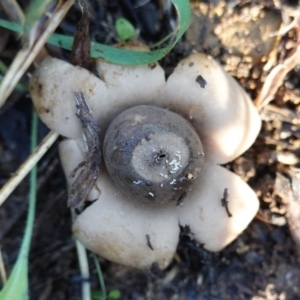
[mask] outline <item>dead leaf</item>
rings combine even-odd
[[[70,190],[68,201],[68,205],[73,208],[79,208],[87,199],[88,195],[95,184],[100,170],[101,157],[100,142],[100,129],[98,124],[95,120],[85,100],[84,96],[82,92],[76,92],[75,94],[76,104],[78,111],[77,117],[80,119],[82,125],[83,133],[83,137],[87,147],[86,160],[82,162],[74,169],[70,175],[70,177],[75,177],[76,173],[80,170],[79,174],[73,183]]]
[[[82,17],[79,22],[77,26],[74,38],[74,42],[72,48],[71,56],[70,60],[73,65],[79,66],[88,69],[90,62],[90,46],[89,25],[89,21],[88,8],[85,0],[79,0],[79,4],[81,8],[82,12]]]
[[[298,39],[297,46],[289,57],[285,59],[283,63],[281,63],[274,67],[267,77],[260,93],[254,102],[258,109],[260,109],[267,105],[271,101],[274,99],[276,93],[279,88],[283,83],[284,79],[289,72],[296,67],[300,60],[300,26],[297,30]]]

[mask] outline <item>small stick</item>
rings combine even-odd
[[[155,250],[154,249],[151,243],[150,239],[150,235],[148,234],[146,234],[147,244],[147,245],[151,250]]]
[[[229,211],[228,204],[229,202],[227,200],[229,196],[227,188],[225,188],[224,191],[223,198],[221,199],[221,203],[223,207],[225,207],[226,212],[228,216],[228,217],[232,217],[232,215]]]
[[[14,190],[23,179],[30,171],[33,167],[43,156],[48,150],[51,146],[56,140],[58,138],[59,134],[53,131],[51,131],[42,141],[32,154],[28,158],[18,169],[4,185],[0,191],[0,207],[7,198]]]
[[[85,247],[79,240],[75,239],[75,243],[78,261],[79,263],[79,267],[82,279],[81,287],[82,289],[82,300],[90,300],[91,298],[91,292],[90,273],[90,269],[88,257],[87,253],[87,249]],[[75,221],[76,217],[76,215],[73,209],[71,209],[71,217],[73,222]],[[97,259],[94,253],[93,255],[95,260]]]
[[[7,280],[7,276],[3,260],[2,252],[1,251],[1,247],[0,250],[0,274],[3,287],[6,284]]]

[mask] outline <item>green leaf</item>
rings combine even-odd
[[[120,299],[121,295],[121,292],[118,290],[114,290],[110,291],[108,295],[108,299],[110,299],[115,300]]]
[[[136,34],[134,26],[126,19],[124,18],[118,18],[115,25],[116,29],[116,31],[120,39],[120,40],[125,41],[129,39],[133,39],[136,38]]]
[[[0,19],[0,26],[9,30],[20,33],[23,33],[23,26],[20,24],[14,23],[6,20]]]
[[[106,297],[100,290],[96,290],[92,291],[91,296],[92,300],[101,300],[105,299],[110,300],[116,300],[121,299],[121,292],[119,290],[115,289],[109,292],[107,298]]]
[[[29,203],[29,207],[27,217],[27,221],[24,235],[21,246],[19,255],[8,280],[4,287],[0,293],[0,300],[24,300],[28,299],[28,258],[34,223],[36,200],[37,169],[35,165],[30,174],[30,182]],[[33,112],[31,135],[31,152],[33,152],[36,147],[37,143],[37,130],[38,118],[35,112]]]

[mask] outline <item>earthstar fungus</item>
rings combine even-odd
[[[204,155],[202,145],[198,135],[190,123],[180,116],[168,110],[148,105],[138,105],[124,111],[113,120],[108,129],[105,136],[103,149],[106,167],[110,176],[121,191],[130,198],[136,198],[148,204],[163,204],[172,201],[177,201],[187,190],[198,177],[203,163],[203,159]]]
[[[53,58],[44,61],[31,79],[30,90],[36,110],[45,124],[66,138],[59,145],[61,160],[69,185],[75,180],[68,175],[85,159],[86,145],[82,138],[82,127],[78,117],[74,94],[81,91],[100,128],[100,141],[105,161],[101,163],[98,178],[87,199],[96,200],[79,215],[73,226],[74,234],[86,247],[107,259],[121,264],[148,270],[155,262],[162,270],[168,266],[176,250],[179,237],[179,225],[189,225],[195,239],[209,251],[219,251],[236,238],[247,226],[258,210],[258,200],[254,192],[241,178],[219,165],[229,162],[237,157],[250,147],[258,134],[261,124],[258,113],[245,92],[212,58],[203,54],[193,54],[181,61],[166,81],[163,68],[156,64],[129,67],[111,64],[97,59],[97,73],[93,74],[84,69]],[[170,124],[168,115],[175,119]],[[225,189],[228,195],[224,201]]]

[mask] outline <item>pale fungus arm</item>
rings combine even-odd
[[[223,164],[229,162],[237,157],[247,150],[252,144],[257,136],[261,126],[261,121],[258,112],[245,92],[229,74],[225,72],[221,66],[212,58],[204,54],[198,53],[191,55],[179,63],[168,79],[166,87],[162,92],[162,98],[166,99],[164,105],[171,110],[180,114],[190,121],[199,135],[203,144],[205,154],[213,161],[219,164]]]
[[[145,65],[132,67],[118,66],[107,63],[101,60],[98,61],[98,77],[84,69],[54,58],[49,58],[44,61],[33,75],[29,85],[30,91],[35,108],[43,122],[49,127],[66,137],[71,138],[81,138],[82,132],[80,122],[76,115],[77,112],[74,92],[82,92],[88,105],[92,112],[94,117],[99,123],[102,138],[103,138],[107,128],[114,117],[124,110],[133,106],[141,104],[149,104],[153,105],[153,100],[158,97],[158,93],[165,85],[164,71],[157,63],[150,65]]]
[[[83,92],[87,102],[95,117],[97,117],[99,99],[106,99],[103,105],[108,102],[108,91],[105,83],[100,80],[96,76],[84,69],[54,58],[48,58],[42,62],[40,66],[33,75],[30,81],[29,87],[35,109],[44,123],[53,130],[68,138],[82,138],[82,131],[80,121],[76,115],[77,111],[75,97],[75,92]]]
[[[189,226],[197,241],[210,251],[219,251],[239,235],[247,226],[258,210],[258,200],[251,188],[236,175],[217,165],[233,160],[251,146],[259,131],[261,123],[258,113],[245,92],[213,59],[203,54],[194,54],[180,62],[166,82],[163,69],[157,64],[131,67],[119,66],[97,60],[97,76],[83,69],[55,59],[47,59],[31,78],[30,89],[35,107],[41,118],[50,128],[69,138],[61,142],[59,150],[63,167],[69,184],[73,183],[78,173],[71,179],[70,174],[78,165],[87,159],[89,145],[85,145],[82,138],[83,130],[77,112],[75,92],[81,93],[101,131],[99,140],[105,162],[96,166],[100,173],[95,177],[96,183],[88,195],[88,200],[96,200],[79,215],[73,226],[74,234],[86,247],[109,260],[136,268],[147,269],[156,264],[162,269],[168,266],[176,249],[179,237],[179,225]],[[179,115],[187,125],[186,136],[176,129],[174,134],[169,128],[183,128],[182,125],[168,127],[169,122],[173,124],[166,111],[159,108],[164,108]],[[119,114],[132,107],[135,112],[124,120],[118,120]],[[149,114],[134,109],[149,108]],[[114,165],[112,172],[109,165],[112,161]],[[118,179],[109,176],[114,173]],[[195,147],[185,147],[194,143]],[[125,155],[122,151],[132,151]],[[165,138],[166,133],[173,137]],[[118,156],[121,162],[115,163]],[[150,201],[157,196],[156,201]],[[128,181],[120,182],[124,178]]]
[[[204,248],[210,251],[220,251],[240,235],[246,228],[258,211],[259,206],[259,202],[255,193],[240,177],[224,168],[206,160],[197,181],[188,193],[187,200],[183,202],[183,206],[178,208],[179,223],[183,226],[188,225],[196,241],[201,244],[204,244]]]
[[[100,173],[96,184],[89,196],[89,200],[97,200],[83,211],[77,218],[73,226],[73,231],[77,238],[89,249],[107,259],[121,264],[137,268],[146,269],[150,269],[154,263],[161,269],[166,268],[172,259],[177,246],[179,235],[179,230],[178,221],[175,210],[176,206],[170,204],[163,207],[149,206],[136,199],[129,199],[118,190],[112,181],[104,167]],[[66,177],[69,183],[72,184],[73,180],[69,175],[77,165],[81,162],[84,157],[82,149],[82,142],[75,140],[65,140],[59,144],[60,155]]]

